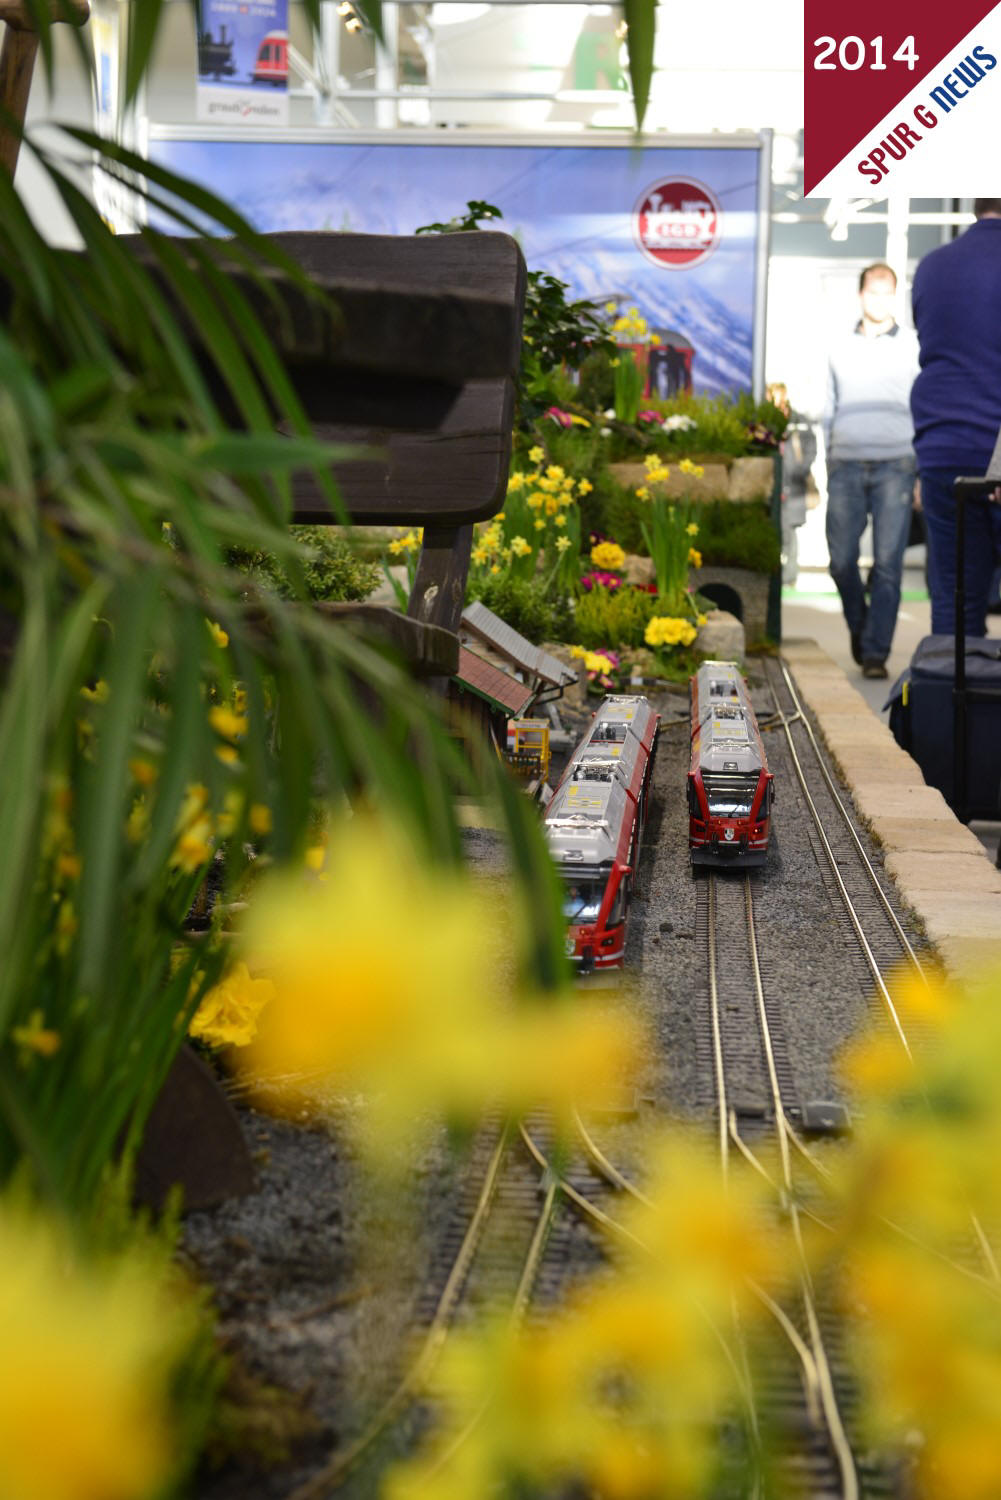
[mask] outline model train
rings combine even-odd
[[[566,953],[580,972],[617,967],[623,962],[627,909],[649,804],[651,775],[660,719],[643,696],[608,696],[600,704],[582,741],[575,749],[545,813],[545,830],[549,848],[565,885],[564,911],[567,922]]]
[[[733,662],[705,661],[691,680],[691,756],[688,785],[690,859],[693,865],[717,865],[737,863],[743,866],[764,865],[767,855],[773,794],[773,774],[769,771],[761,735],[739,667]]]

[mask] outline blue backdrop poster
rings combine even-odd
[[[569,284],[572,296],[635,305],[653,329],[677,333],[692,347],[688,356],[694,390],[707,393],[742,391],[752,387],[756,275],[758,263],[760,154],[757,147],[529,145],[343,141],[321,143],[164,140],[150,146],[156,160],[220,193],[262,231],[318,229],[398,234],[463,213],[467,200],[484,199],[502,210],[501,228],[517,237],[530,268],[547,271]]]
[[[288,121],[288,0],[202,0],[198,36],[198,118],[225,124],[238,123],[283,125]]]

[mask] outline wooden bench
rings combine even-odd
[[[311,297],[284,273],[264,269],[264,288],[234,257],[226,241],[201,242],[249,302],[282,358],[317,437],[330,442],[369,446],[372,456],[336,464],[332,471],[346,508],[355,524],[421,526],[425,535],[406,616],[377,606],[327,605],[326,612],[387,635],[418,675],[448,677],[458,666],[458,640],[474,523],[493,516],[503,503],[509,468],[526,274],[522,253],[513,238],[495,231],[408,237],[292,231],[267,237],[301,267],[330,302]],[[294,478],[294,521],[313,524],[339,523],[314,475],[302,473]],[[131,241],[139,258],[154,268],[148,247],[137,237]],[[186,330],[197,349],[201,332],[190,324]]]

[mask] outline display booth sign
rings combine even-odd
[[[768,218],[769,136],[751,135],[637,145],[631,136],[582,145],[579,138],[519,141],[480,137],[452,143],[415,131],[412,136],[284,139],[183,138],[178,130],[151,128],[153,159],[219,193],[262,231],[323,229],[410,235],[420,226],[461,216],[469,200],[484,200],[502,210],[497,226],[519,239],[529,267],[550,273],[569,285],[569,295],[623,311],[636,307],[650,329],[644,355],[651,391],[668,396],[683,388],[709,394],[761,389]]]
[[[197,52],[198,65],[197,118],[228,126],[264,125],[283,126],[288,120],[288,0],[201,0]]]

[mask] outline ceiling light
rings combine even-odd
[[[490,7],[485,3],[435,3],[431,9],[431,23],[436,29],[445,26],[473,21],[486,14]]]

